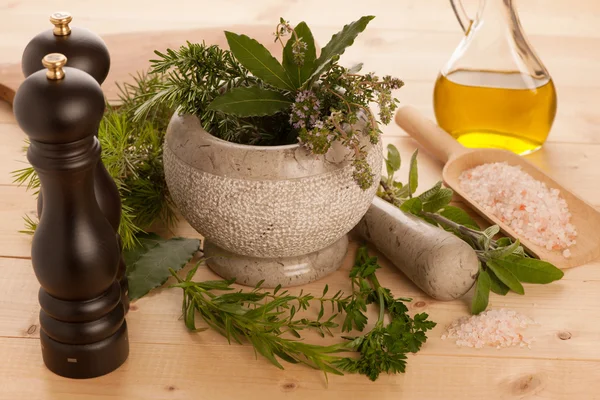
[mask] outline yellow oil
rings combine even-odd
[[[439,125],[466,147],[477,148],[499,148],[509,150],[519,154],[527,154],[540,148],[547,138],[556,113],[556,93],[552,79],[537,80],[530,76],[519,73],[510,73],[458,70],[446,76],[440,75],[436,81],[434,93],[434,110]]]

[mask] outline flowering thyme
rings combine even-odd
[[[362,158],[355,158],[353,162],[354,171],[353,176],[354,179],[361,188],[361,189],[365,190],[371,187],[373,184],[374,175],[371,168],[366,159],[361,157]]]
[[[295,100],[291,107],[290,118],[290,124],[296,129],[301,129],[303,128],[310,129],[315,126],[315,124],[320,116],[320,102],[313,91],[309,90],[305,90],[297,93]]]
[[[301,66],[304,64],[305,52],[307,49],[307,44],[301,39],[296,39],[292,46],[292,50],[294,61],[297,65]]]

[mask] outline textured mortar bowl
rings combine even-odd
[[[377,184],[366,190],[359,189],[352,176],[353,168],[348,159],[348,150],[342,146],[333,146],[327,154],[318,156],[312,154],[298,144],[279,146],[253,146],[231,143],[212,136],[202,128],[196,116],[176,114],[170,120],[164,146],[164,165],[167,184],[175,204],[188,222],[206,239],[204,249],[209,267],[223,278],[236,278],[239,284],[254,285],[263,279],[265,287],[301,285],[318,279],[339,268],[347,250],[348,240],[346,235],[360,220],[368,209],[375,194]],[[381,145],[371,145],[366,138],[367,160],[375,174],[374,183],[380,180],[382,157]]]

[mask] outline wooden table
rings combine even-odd
[[[540,324],[528,330],[538,338],[531,349],[463,349],[439,338],[445,326],[455,319],[468,314],[469,297],[451,302],[437,302],[425,296],[393,268],[386,266],[381,272],[382,281],[397,295],[413,297],[412,311],[427,311],[438,324],[421,353],[410,357],[406,374],[381,377],[375,384],[360,376],[330,377],[328,386],[321,373],[301,366],[287,366],[283,372],[262,359],[256,360],[251,346],[228,345],[225,339],[213,332],[190,334],[180,319],[181,292],[165,288],[134,303],[127,317],[131,350],[129,360],[116,372],[97,379],[78,381],[61,378],[46,370],[40,357],[37,284],[30,262],[30,237],[19,233],[24,213],[34,213],[35,199],[12,182],[10,171],[26,166],[21,149],[24,137],[6,104],[0,104],[0,319],[0,399],[255,399],[478,399],[598,399],[600,368],[600,273],[598,261],[566,272],[563,280],[551,285],[526,285],[526,295],[491,296],[492,308],[509,307],[532,317]],[[255,1],[195,1],[171,0],[166,11],[164,2],[107,0],[101,2],[59,1],[55,6],[73,12],[77,22],[101,34],[242,24],[259,25],[270,31],[280,15],[293,21],[307,20],[321,44],[343,24],[369,13],[378,17],[343,58],[346,65],[363,60],[366,71],[396,75],[406,80],[406,87],[397,93],[402,103],[412,104],[432,116],[431,95],[435,76],[462,37],[447,0],[410,0],[351,2],[343,0]],[[535,48],[556,81],[559,99],[558,115],[547,145],[528,158],[593,205],[600,206],[600,107],[600,2],[594,0],[546,1],[518,0],[523,24]],[[0,31],[0,52],[3,62],[17,62],[25,44],[34,34],[48,27],[47,16],[52,10],[45,0],[1,0],[0,8],[3,21]],[[320,282],[305,286],[304,290],[320,292],[326,281],[332,290],[349,290],[347,273],[352,253],[341,270]],[[395,124],[384,128],[386,142],[399,146],[405,161],[416,146]],[[422,188],[440,179],[440,165],[424,153],[420,157]],[[198,236],[183,220],[176,231],[182,236]],[[214,277],[208,270],[201,270],[198,279]]]

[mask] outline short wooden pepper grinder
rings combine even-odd
[[[129,350],[127,329],[121,298],[121,289],[116,278],[119,260],[119,245],[112,226],[100,210],[94,191],[94,172],[100,158],[100,148],[96,133],[105,108],[104,96],[98,83],[87,73],[74,68],[64,67],[68,59],[62,54],[49,54],[43,58],[43,64],[47,69],[33,73],[22,83],[15,96],[13,107],[17,122],[30,139],[28,159],[39,175],[44,201],[44,210],[34,236],[32,246],[32,265],[41,286],[39,294],[42,355],[46,366],[58,375],[73,378],[90,378],[108,373],[119,367],[127,358]]]
[[[56,12],[51,15],[50,20],[54,27],[43,32],[34,37],[25,48],[22,58],[22,71],[26,77],[43,68],[41,60],[46,54],[53,53],[65,54],[69,61],[69,67],[80,69],[91,75],[99,84],[103,83],[107,76],[110,68],[110,57],[107,47],[101,38],[89,30],[75,27],[71,28],[69,24],[72,20],[72,16],[66,12]],[[95,171],[95,189],[96,197],[102,211],[113,227],[116,233],[118,231],[121,215],[121,204],[118,189],[102,162],[100,161]],[[125,262],[121,256],[119,268],[118,278],[122,288],[123,302],[126,313],[129,308],[128,288]],[[41,216],[43,205],[43,194],[38,197],[38,215]]]

